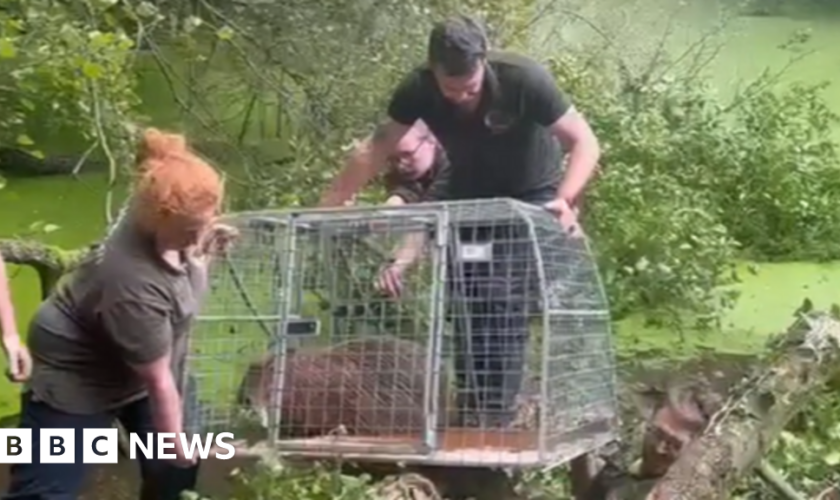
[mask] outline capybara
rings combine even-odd
[[[346,341],[329,347],[300,348],[287,353],[283,386],[280,432],[281,437],[311,437],[340,432],[350,435],[378,436],[422,433],[425,425],[426,348],[418,343],[385,336],[380,337],[368,336]],[[239,390],[239,403],[262,415],[263,425],[267,425],[270,394],[275,383],[274,374],[279,365],[275,356],[269,355],[250,365]],[[447,376],[442,372],[440,383],[442,404],[447,401]],[[448,408],[445,404],[440,411],[445,412]]]

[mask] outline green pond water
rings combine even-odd
[[[766,68],[779,69],[787,64],[790,54],[776,47],[798,30],[808,29],[813,33],[809,46],[817,52],[800,62],[789,71],[784,80],[819,81],[827,80],[835,83],[826,90],[826,97],[835,111],[840,112],[840,56],[834,48],[840,46],[840,16],[813,15],[790,18],[740,18],[727,29],[726,44],[709,68],[723,92],[731,92],[742,79],[753,77]],[[821,306],[840,301],[840,264],[785,263],[761,266],[758,274],[743,273],[742,296],[736,308],[727,318],[724,331],[705,334],[687,333],[692,346],[739,351],[750,350],[761,344],[767,335],[787,325],[792,311],[807,296]],[[104,199],[107,183],[103,175],[91,174],[78,178],[12,179],[0,193],[0,238],[26,234],[33,222],[43,221],[58,225],[58,230],[38,236],[47,242],[69,248],[86,244],[100,236],[105,225]],[[624,352],[670,349],[681,340],[672,332],[650,330],[637,321],[629,320],[617,326],[618,348]],[[677,16],[680,23],[669,48],[676,53],[709,28],[716,18],[719,5],[711,2],[692,2]],[[27,321],[39,303],[38,281],[33,270],[10,266],[14,300],[21,331],[25,333]],[[142,93],[150,105],[146,111],[159,126],[177,126],[182,120],[173,101],[161,97],[162,84],[159,76],[147,75]],[[662,12],[652,8],[639,9],[637,4],[630,2],[621,4],[632,12],[626,16],[628,46],[640,39],[640,30],[644,30],[650,43],[650,33],[659,33],[656,22],[662,24],[664,8],[674,2],[651,0]],[[17,388],[3,379],[0,383],[0,417],[17,412]],[[571,26],[571,38],[587,36],[585,28]],[[609,11],[607,0],[591,3],[602,12]]]

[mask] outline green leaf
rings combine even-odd
[[[840,465],[840,451],[833,451],[822,457],[825,464],[832,467]]]
[[[101,78],[103,71],[102,67],[98,64],[90,61],[85,61],[82,65],[82,71],[85,77],[94,80]]]
[[[157,7],[153,4],[147,1],[142,1],[136,8],[136,12],[139,17],[144,18],[150,18],[154,16],[158,13]]]
[[[217,30],[216,34],[219,39],[224,41],[228,41],[233,38],[234,32],[229,26],[225,26]]]
[[[6,188],[5,187],[7,183],[6,179],[2,176],[0,176],[0,189]]]
[[[195,31],[199,27],[203,24],[203,20],[196,16],[188,16],[184,21],[184,29],[186,33],[191,33]]]
[[[17,50],[12,40],[8,38],[2,38],[0,41],[0,58],[5,59],[11,59],[17,56]]]
[[[26,134],[22,134],[17,136],[16,143],[21,146],[31,146],[35,144],[33,140],[27,135]]]
[[[61,228],[57,225],[53,224],[45,224],[42,229],[42,232],[46,234],[51,233]]]

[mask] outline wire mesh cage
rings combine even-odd
[[[194,431],[233,430],[235,436],[266,440],[281,454],[465,466],[552,467],[591,451],[616,438],[615,370],[608,307],[593,257],[584,238],[570,238],[543,208],[505,199],[385,207],[362,207],[326,210],[268,211],[234,214],[226,220],[242,232],[234,248],[210,268],[210,292],[192,339],[187,379],[194,390],[188,423]]]

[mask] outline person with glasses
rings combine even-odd
[[[430,32],[426,62],[407,74],[391,95],[387,120],[351,154],[344,169],[334,180],[321,198],[321,206],[338,206],[359,191],[383,169],[389,155],[420,119],[440,142],[450,161],[436,176],[425,199],[435,201],[510,198],[542,207],[553,214],[569,235],[580,235],[575,207],[595,171],[600,155],[599,143],[588,122],[559,88],[549,70],[531,58],[510,52],[489,50],[484,27],[469,16],[456,16],[436,24]],[[491,261],[454,266],[457,255],[450,256],[447,280],[450,296],[467,310],[456,323],[456,375],[464,420],[493,427],[506,426],[515,418],[515,401],[522,384],[531,296],[537,287],[533,269],[534,258],[525,224],[488,224],[484,226],[454,228],[459,245],[476,244],[492,247]],[[379,286],[393,297],[402,294],[403,275],[421,255],[428,236],[408,238],[380,275]]]
[[[388,194],[386,205],[395,206],[421,202],[427,199],[428,192],[434,180],[447,161],[445,153],[434,136],[422,121],[418,121],[412,128],[396,145],[393,152],[388,156],[383,181]]]

